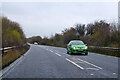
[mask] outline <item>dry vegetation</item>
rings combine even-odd
[[[26,45],[26,38],[23,31],[18,23],[10,20],[6,17],[2,17],[2,48],[7,47],[11,47],[16,46],[16,48],[15,48],[11,50],[11,49],[4,53],[2,53],[2,60],[1,58],[2,62],[1,61],[2,65],[1,67],[3,68],[7,66],[18,58],[23,54],[29,49],[28,45]]]
[[[12,49],[13,50],[8,50],[7,53],[6,51],[2,57],[2,68],[6,67],[7,66],[11,63],[17,59],[26,52],[29,48],[29,46],[24,46],[24,47]]]
[[[18,46],[21,46],[26,43],[26,38],[23,31],[18,23],[12,21],[5,17],[3,17],[2,20],[2,47]]]

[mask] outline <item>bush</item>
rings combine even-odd
[[[2,20],[2,47],[18,46],[21,46],[26,43],[26,39],[22,29],[20,27],[18,23],[11,21],[5,17],[3,17]]]

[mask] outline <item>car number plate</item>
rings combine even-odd
[[[82,50],[77,50],[80,51],[84,51]]]

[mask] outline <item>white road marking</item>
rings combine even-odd
[[[66,60],[73,64],[79,68],[83,70],[84,68],[80,66],[74,62],[70,60],[67,58],[65,58]]]
[[[53,50],[57,53],[61,53],[57,50]],[[64,53],[62,54],[66,54],[67,56],[71,56],[68,54]]]
[[[95,74],[90,74],[92,76]]]
[[[56,53],[55,52],[56,55],[61,56],[60,54]]]
[[[53,52],[51,49],[50,52]]]
[[[116,73],[113,73],[113,75],[116,75]]]
[[[17,59],[7,67],[0,71],[0,74],[2,71],[2,75],[0,75],[0,80],[1,80],[2,76],[3,76],[7,73],[8,75],[8,72],[12,71],[16,66],[22,62],[26,55],[28,55],[28,54],[30,50],[30,48],[28,51]]]
[[[100,69],[94,68],[87,68],[85,69],[94,70],[98,70]]]
[[[83,60],[78,58],[78,60],[82,61],[88,64],[98,68],[101,69],[102,69],[102,68],[93,64]]]

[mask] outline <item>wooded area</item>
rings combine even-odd
[[[11,63],[21,56],[29,50],[29,45],[25,45],[26,43],[26,38],[23,31],[18,23],[10,20],[6,17],[2,17],[2,48],[8,47],[12,47],[15,46],[15,47],[6,51],[4,51],[4,48],[1,55],[2,56],[2,60],[1,60],[2,62],[1,63],[0,70],[11,64]]]
[[[2,17],[2,47],[18,46],[21,46],[26,43],[26,38],[23,31],[18,23],[14,22],[10,20],[6,17]]]
[[[46,45],[59,46],[65,47],[67,43],[71,40],[75,40],[78,39],[83,41],[87,44],[89,45],[87,46],[94,46],[109,47],[120,47],[120,33],[118,29],[118,28],[115,23],[109,23],[103,20],[99,20],[101,21],[95,21],[94,23],[90,23],[85,25],[86,24],[76,24],[75,27],[67,28],[63,30],[61,34],[56,33],[54,36],[52,36],[49,38],[46,37],[42,38],[39,36],[35,36],[27,39],[28,42],[32,43],[37,42],[42,45]]]

